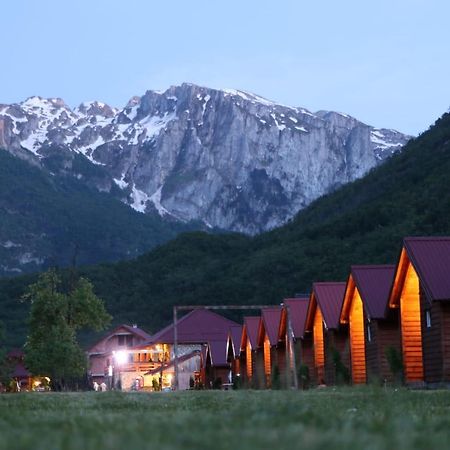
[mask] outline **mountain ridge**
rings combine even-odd
[[[339,186],[362,176],[401,148],[410,137],[393,130],[373,128],[346,114],[329,111],[311,112],[304,108],[284,106],[245,91],[211,89],[184,82],[181,86],[172,86],[163,92],[147,91],[142,97],[133,97],[123,109],[117,109],[99,101],[85,102],[72,110],[59,98],[31,97],[19,104],[0,105],[0,145],[15,155],[54,171],[70,174],[100,191],[107,191],[140,212],[156,212],[182,221],[199,220],[212,227],[253,234],[281,225],[312,201]],[[91,167],[74,167],[76,156],[84,157]]]
[[[234,233],[212,235],[200,232],[181,234],[173,240],[134,260],[79,269],[80,274],[89,278],[94,284],[96,293],[105,300],[107,308],[113,315],[115,323],[137,323],[149,331],[155,331],[171,321],[172,305],[207,304],[273,304],[297,292],[309,292],[313,281],[345,281],[351,264],[391,264],[397,261],[403,237],[410,235],[450,235],[450,114],[444,114],[430,129],[408,143],[405,149],[363,177],[317,200],[285,225],[254,237]],[[0,320],[4,321],[9,332],[8,343],[19,346],[26,332],[25,319],[28,306],[17,301],[33,278],[29,276],[0,281]],[[86,336],[87,342],[95,336]]]

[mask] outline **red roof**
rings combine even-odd
[[[340,315],[343,302],[346,284],[345,282],[317,282],[313,284],[313,290],[309,307],[310,308],[314,308],[314,300],[319,305],[325,324],[328,329],[337,329],[339,325]]]
[[[351,266],[351,275],[358,290],[369,318],[374,319],[385,319],[388,308],[389,295],[395,275],[395,265],[368,265],[366,266]]]
[[[213,340],[221,340],[226,341],[230,327],[238,325],[237,323],[211,311],[206,309],[198,309],[190,312],[177,321],[177,333],[178,343],[194,343],[198,344],[207,343]],[[150,345],[156,343],[161,343],[172,344],[174,341],[174,328],[172,323],[155,334],[145,343],[137,347],[144,345]]]
[[[113,330],[104,335],[101,339],[89,348],[88,352],[95,348],[98,344],[104,340],[109,338],[117,334],[118,330],[122,329],[122,328],[126,330],[130,333],[144,340],[149,340],[152,336],[137,326],[131,326],[126,324],[122,324],[117,326],[113,329]]]
[[[251,316],[253,317],[246,316],[248,317],[244,317],[244,322],[243,333],[245,332],[250,342],[251,347],[252,349],[256,349],[257,347],[257,343],[259,324],[261,318],[257,316]]]
[[[404,239],[404,245],[409,259],[413,265],[417,273],[429,300],[450,300],[450,237],[408,237]]]
[[[223,340],[213,341],[208,342],[208,349],[211,360],[211,365],[216,366],[229,366],[227,359],[227,340]]]
[[[296,338],[301,338],[304,336],[305,328],[306,317],[308,308],[309,301],[309,297],[305,297],[301,298],[290,298],[284,299],[283,303],[289,306],[289,308],[291,323],[295,339]]]
[[[278,341],[278,333],[280,322],[281,314],[282,310],[281,307],[275,307],[271,308],[266,308],[262,309],[261,318],[261,322],[264,326],[265,332],[266,332],[271,346],[277,345]]]
[[[116,328],[118,328],[122,327],[126,329],[131,333],[140,337],[143,339],[147,340],[148,339],[152,336],[151,335],[147,333],[147,332],[136,326],[131,326],[124,324]]]
[[[242,330],[243,327],[240,325],[230,326],[229,337],[231,338],[232,348],[233,353],[234,357],[239,357],[241,348],[241,344]]]

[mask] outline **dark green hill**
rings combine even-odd
[[[115,318],[115,322],[135,322],[150,331],[154,331],[171,319],[171,305],[176,304],[249,303],[275,303],[296,292],[308,292],[313,280],[346,280],[350,264],[395,262],[400,249],[402,237],[408,235],[450,234],[450,115],[446,114],[421,136],[409,142],[402,153],[397,155],[362,179],[318,200],[285,226],[254,238],[231,234],[225,235],[209,235],[199,232],[180,235],[172,241],[132,261],[93,267],[82,271],[93,281],[99,295],[106,300],[108,309]],[[10,330],[9,320],[15,320],[17,327],[22,319],[24,308],[20,314],[13,299],[18,297],[24,285],[15,280],[10,284],[4,280],[0,285],[0,305],[10,304],[8,316],[0,310],[0,316]],[[15,328],[12,333],[18,338]]]
[[[193,228],[162,220],[158,215],[144,215],[134,211],[108,194],[103,194],[91,189],[72,177],[52,174],[44,169],[40,169],[12,156],[5,151],[0,151],[0,275],[25,273],[52,266],[68,266],[76,254],[77,263],[85,265],[132,258],[174,237],[181,231]]]

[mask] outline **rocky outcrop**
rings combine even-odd
[[[254,234],[282,224],[315,199],[339,186],[362,176],[402,147],[409,137],[393,130],[375,129],[345,114],[326,111],[312,113],[303,108],[287,107],[243,91],[210,89],[190,84],[172,87],[163,93],[148,91],[141,97],[133,97],[121,111],[99,102],[84,103],[72,111],[62,100],[34,97],[15,105],[0,105],[0,138],[2,146],[15,155],[72,175],[102,190],[112,192],[139,212],[156,211],[183,221],[200,220],[212,227]]]

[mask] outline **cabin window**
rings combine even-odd
[[[123,335],[118,335],[118,345],[121,346],[125,345],[125,336]]]
[[[367,324],[367,338],[368,342],[372,342],[371,325],[369,321]]]
[[[426,326],[427,328],[431,328],[431,314],[430,310],[425,310],[426,322]]]
[[[131,335],[127,335],[126,337],[125,335],[126,341],[126,346],[129,347],[133,346],[133,336]]]

